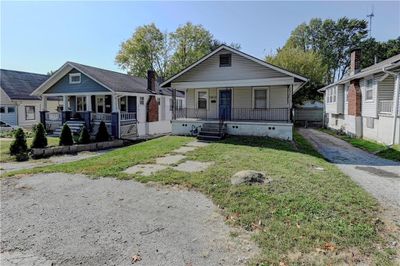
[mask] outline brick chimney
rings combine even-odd
[[[357,48],[351,50],[351,54],[350,71],[350,75],[353,75],[359,73],[361,69],[361,49]]]
[[[153,70],[148,70],[147,73],[147,90],[151,92],[156,93],[156,72]]]

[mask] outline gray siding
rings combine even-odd
[[[81,74],[81,83],[77,84],[69,84],[69,74],[72,73],[78,73],[80,72],[76,70],[72,70],[44,93],[74,93],[97,92],[110,92],[108,89],[102,86],[93,80],[82,73]]]
[[[222,54],[231,53],[226,50],[222,50],[206,60],[176,79],[174,82],[182,82],[205,81],[219,81],[232,80],[255,79],[260,79],[282,77],[290,77],[282,73],[261,65],[248,59],[234,53],[232,53],[232,61],[231,67],[219,67],[219,55]]]

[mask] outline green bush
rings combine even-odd
[[[110,138],[110,136],[107,130],[107,128],[104,122],[105,121],[101,121],[99,126],[98,131],[96,135],[96,140],[97,142],[108,141]]]
[[[16,155],[16,161],[25,161],[29,160],[29,156],[27,152],[22,152],[17,154]]]
[[[34,135],[32,143],[31,148],[45,148],[48,144],[45,129],[42,123],[40,123],[35,126]]]
[[[80,134],[78,141],[78,143],[82,144],[86,144],[90,143],[90,135],[86,127],[84,126],[81,131]]]
[[[73,145],[73,139],[71,131],[68,125],[66,124],[64,124],[61,132],[59,144],[61,146],[66,146]]]
[[[10,151],[10,155],[16,155],[22,153],[26,153],[28,148],[26,140],[25,134],[22,128],[18,128],[15,133],[15,139],[11,144],[9,150]]]

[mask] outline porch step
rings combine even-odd
[[[197,137],[198,139],[203,140],[210,140],[208,141],[218,140],[222,139],[225,135],[225,126],[224,124],[216,123],[204,123]]]
[[[67,121],[66,123],[69,127],[73,135],[77,135],[81,133],[80,132],[82,128],[85,124],[85,122],[83,121],[76,120],[74,121]],[[63,126],[56,128],[53,133],[53,135],[58,136],[62,135],[61,134],[62,128]]]

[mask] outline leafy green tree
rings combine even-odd
[[[271,55],[266,57],[266,61],[272,64],[283,68],[308,78],[309,80],[302,89],[295,94],[293,100],[296,103],[300,103],[304,100],[309,99],[320,99],[321,95],[317,91],[324,83],[324,78],[327,70],[327,66],[323,61],[322,56],[316,52],[312,51],[305,51],[299,48],[283,48],[278,51],[275,55]]]
[[[131,38],[122,43],[119,51],[116,57],[116,62],[120,67],[128,72],[128,74],[141,77],[146,77],[148,69],[155,69],[160,76],[165,76],[166,66],[168,59],[168,45],[167,34],[160,31],[153,22],[150,24],[141,26],[136,28]]]
[[[81,144],[86,144],[90,143],[90,135],[86,127],[84,126],[81,131],[80,134],[78,141]]]
[[[174,53],[171,58],[170,71],[171,73],[175,73],[180,71],[196,61],[211,51],[212,46],[213,38],[212,34],[201,25],[195,25],[188,21],[187,23],[177,28],[175,32],[170,33],[170,38],[171,44],[174,50]]]
[[[28,148],[26,139],[25,134],[22,128],[18,128],[15,133],[14,138],[15,136],[15,139],[11,144],[9,149],[10,155],[15,155],[23,153],[27,153],[27,150]]]
[[[284,48],[298,48],[307,51],[313,51],[319,53],[322,57],[323,61],[327,66],[327,71],[325,75],[326,82],[329,83],[337,79],[341,79],[348,71],[350,63],[350,50],[356,47],[360,46],[361,42],[367,38],[367,23],[365,20],[351,19],[343,17],[335,21],[330,19],[323,20],[319,18],[312,18],[308,24],[304,23],[295,28],[285,45]]]
[[[96,142],[99,142],[106,141],[110,140],[110,136],[108,132],[107,128],[104,122],[105,121],[101,121],[99,126],[98,131],[96,135]]]
[[[34,135],[32,143],[31,148],[43,148],[47,146],[48,144],[46,133],[45,129],[42,123],[38,123],[35,128]]]
[[[59,143],[60,146],[68,146],[73,145],[73,139],[71,131],[68,125],[66,124],[64,124],[61,133]]]
[[[377,41],[373,38],[370,38],[362,42],[359,47],[361,48],[362,52],[361,63],[361,67],[364,68],[372,65],[376,62],[379,62],[396,55],[400,53],[400,36],[396,39],[391,39],[385,42],[381,42]]]

